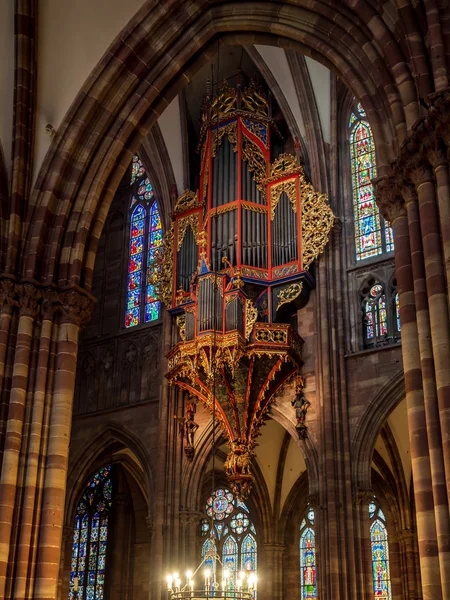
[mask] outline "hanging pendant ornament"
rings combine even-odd
[[[209,90],[203,106],[199,148],[201,168],[198,192],[185,191],[178,200],[172,215],[173,223],[165,238],[163,276],[160,296],[178,324],[179,337],[168,356],[168,380],[195,397],[212,411],[214,420],[219,421],[230,450],[224,466],[232,490],[240,498],[247,499],[253,483],[252,464],[257,438],[276,395],[301,370],[303,341],[289,323],[307,302],[315,281],[309,270],[311,264],[324,250],[335,219],[325,195],[314,190],[296,156],[283,153],[271,164],[271,140],[280,135],[272,116],[267,95],[253,82],[243,90],[240,79],[235,89],[224,83],[218,86],[216,96]],[[301,420],[305,415],[298,413],[299,435],[307,430]],[[297,411],[306,411],[304,404]]]

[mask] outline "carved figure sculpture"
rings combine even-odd
[[[300,437],[304,439],[307,434],[307,428],[305,425],[305,420],[308,409],[311,403],[307,399],[303,391],[304,387],[304,382],[303,378],[299,377],[297,381],[296,388],[296,393],[295,398],[291,401],[291,405],[295,408],[295,414],[297,422],[296,424],[296,428]]]

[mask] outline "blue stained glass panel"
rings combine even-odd
[[[133,184],[134,182],[145,174],[145,169],[142,163],[137,155],[133,155],[132,166],[131,179],[130,183]]]
[[[394,250],[394,238],[393,229],[386,223],[385,227],[386,247],[386,252],[393,252]]]
[[[129,275],[128,282],[128,290],[135,290],[140,288],[141,286],[142,274],[141,272],[137,272]]]
[[[382,218],[376,205],[374,192],[371,180],[377,176],[374,141],[372,131],[368,122],[363,120],[359,121],[357,116],[352,112],[349,123],[350,132],[351,165],[353,196],[356,254],[356,259],[361,260],[382,254],[384,243],[386,252],[390,252],[394,250],[393,232],[387,224],[384,225],[384,240],[382,240]],[[359,103],[358,110],[360,116],[366,115]]]
[[[142,255],[136,255],[138,256],[130,257],[129,264],[129,273],[131,273],[142,270]]]
[[[401,332],[400,313],[399,299],[399,295],[397,292],[395,295],[396,320],[397,327],[397,331]]]
[[[232,536],[228,536],[224,542],[223,546],[222,555],[222,560],[223,568],[228,569],[230,576],[232,587],[234,587],[238,565],[238,547],[236,541]]]
[[[391,589],[389,567],[389,554],[387,536],[387,532],[384,524],[377,518],[371,526],[372,564],[373,572],[374,598],[377,600],[391,600]]]
[[[144,234],[144,230],[145,224],[144,220],[137,220],[139,221],[132,222],[131,229],[131,237],[132,239],[136,237],[140,236]]]
[[[140,294],[138,290],[133,290],[129,292],[128,291],[127,300],[127,306],[129,309],[134,307],[138,307],[139,306],[140,298]]]
[[[128,310],[126,314],[125,323],[126,327],[130,327],[139,324],[139,320],[140,314],[139,308],[135,308]]]
[[[160,303],[158,300],[157,302],[153,302],[146,304],[145,309],[145,322],[148,322],[153,321],[159,319],[160,313]]]
[[[130,256],[133,256],[137,254],[142,254],[143,250],[144,236],[140,235],[130,240],[130,246],[129,248]]]
[[[158,230],[152,231],[150,235],[150,243],[152,247],[158,247],[162,245],[163,236],[162,235],[162,230],[160,229]]]
[[[147,289],[146,303],[150,303],[155,301],[157,300],[155,290],[155,286],[153,285],[149,285],[148,284]]]
[[[311,527],[307,527],[302,533],[300,539],[300,560],[301,582],[301,596],[302,600],[313,600],[317,599],[316,580],[315,555],[315,533]]]
[[[244,539],[241,546],[241,568],[246,571],[256,571],[257,565],[257,549],[256,540],[252,534],[247,534]]]
[[[95,600],[99,600],[104,597],[104,573],[107,548],[107,537],[108,509],[111,505],[113,496],[113,489],[111,479],[111,467],[107,466],[96,473],[89,482],[79,503],[75,520],[73,549],[71,564],[71,573],[69,585],[69,599],[75,597]],[[74,588],[75,577],[78,577],[78,597]],[[102,567],[102,576],[99,577],[100,562]]]
[[[153,196],[153,188],[151,183],[148,178],[140,182],[137,192],[141,200],[150,200]]]

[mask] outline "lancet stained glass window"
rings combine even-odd
[[[374,600],[392,600],[389,560],[389,553],[388,536],[385,516],[375,499],[369,505],[370,530],[372,557],[372,570],[374,593]]]
[[[138,156],[134,156],[132,164],[130,213],[130,233],[125,327],[129,328],[144,322],[156,321],[160,316],[161,306],[157,294],[157,289],[160,271],[163,234],[160,216],[152,185],[146,175],[145,169]]]
[[[113,501],[114,488],[113,483],[113,467],[105,466],[91,478],[78,504],[76,513],[72,548],[71,567],[69,587],[69,600],[103,600],[105,596],[105,581],[109,522]]]
[[[364,303],[365,334],[368,341],[370,341],[386,337],[388,332],[386,304],[386,298],[383,286],[376,282],[370,289]]]
[[[349,118],[351,163],[354,219],[355,230],[356,260],[361,260],[379,255],[385,252],[392,252],[394,248],[393,230],[384,220],[380,214],[375,202],[374,190],[371,181],[377,175],[376,168],[376,155],[373,134],[361,104],[359,103]]]
[[[209,568],[214,582],[215,581],[216,565],[216,555],[221,559],[223,567],[229,570],[229,580],[228,585],[230,589],[235,589],[238,572],[244,571],[256,573],[257,567],[257,552],[256,529],[252,522],[248,508],[245,503],[239,500],[226,488],[218,488],[208,497],[205,507],[207,518],[202,520],[202,535],[206,537],[202,547],[202,555],[205,567]]]
[[[315,514],[313,508],[309,506],[307,514],[301,523],[300,530],[300,542],[299,546],[300,556],[300,576],[301,600],[312,600],[317,598],[316,574],[315,553],[315,528],[314,530]]]

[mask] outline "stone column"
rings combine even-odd
[[[410,598],[418,598],[418,593],[416,571],[415,567],[418,562],[418,559],[414,543],[415,533],[409,529],[404,529],[398,536],[400,549],[403,579],[403,586],[405,597]]]
[[[36,573],[33,599],[52,600],[56,598],[61,548],[68,461],[68,452],[70,436],[78,343],[79,328],[89,320],[92,303],[91,298],[77,290],[70,290],[60,295],[62,312],[57,336],[56,359],[45,473],[38,547],[36,561]]]
[[[432,166],[436,183],[436,189],[439,212],[439,220],[442,239],[442,244],[447,283],[447,294],[449,302],[450,300],[450,198],[449,160],[448,152],[441,138],[436,138],[428,153],[428,157]],[[447,144],[450,145],[450,135]]]
[[[26,599],[26,591],[29,586],[30,564],[33,542],[32,537],[35,532],[34,524],[36,519],[36,497],[39,492],[39,468],[40,458],[43,448],[43,429],[46,424],[48,413],[47,385],[49,372],[48,370],[54,325],[53,320],[56,307],[57,294],[51,291],[44,294],[44,301],[40,326],[40,333],[36,374],[32,398],[32,407],[28,446],[24,461],[25,463],[22,502],[18,529],[17,550],[15,560],[15,571],[11,597],[17,599]]]
[[[444,265],[441,247],[441,240],[435,183],[430,167],[419,157],[419,165],[412,174],[412,179],[417,191],[426,282],[429,311],[435,375],[439,407],[447,485],[447,494],[450,495],[450,347],[450,325]],[[450,597],[450,588],[447,593]]]
[[[0,367],[0,390],[3,390],[3,382],[5,374],[10,330],[12,318],[13,308],[17,301],[15,298],[15,286],[13,281],[9,279],[4,279],[0,281]],[[4,435],[7,419],[8,406],[2,402],[0,405],[0,439]],[[3,451],[1,446],[0,450]]]
[[[6,428],[4,450],[0,483],[0,597],[5,597],[8,563],[10,558],[11,538],[18,483],[19,467],[19,461],[22,448],[22,436],[26,411],[28,376],[35,319],[39,309],[40,292],[36,287],[27,284],[19,287],[18,291],[20,310],[11,389]]]
[[[283,544],[269,543],[264,545],[265,563],[266,567],[262,572],[260,576],[261,584],[266,591],[265,596],[273,600],[281,600],[283,597],[283,554],[285,550],[285,545]],[[270,588],[266,585],[270,582]]]
[[[359,572],[357,572],[358,584],[361,591],[361,596],[366,600],[373,600],[372,558],[370,533],[369,504],[374,496],[373,491],[369,489],[358,489],[354,495],[355,517],[355,535],[359,542],[359,553],[357,553],[357,560],[361,566]]]
[[[400,315],[402,327],[402,352],[404,367],[407,410],[417,523],[421,575],[424,600],[441,600],[442,592],[436,527],[432,489],[431,468],[423,389],[420,351],[419,347],[410,241],[408,221],[403,201],[397,188],[397,180],[386,178],[377,182],[377,198],[384,214],[393,225],[395,242],[395,260],[400,306]]]
[[[184,554],[181,558],[181,564],[185,565],[186,569],[190,569],[194,571],[199,561],[199,557],[197,553],[196,543],[197,535],[201,518],[201,513],[193,510],[185,510],[180,513],[180,519],[181,535],[180,544],[183,548]],[[199,579],[197,578],[196,584],[199,584]]]
[[[430,465],[440,567],[444,598],[449,590],[450,576],[450,523],[445,475],[444,459],[440,426],[438,401],[436,387],[429,308],[427,297],[426,275],[425,270],[419,212],[416,191],[411,186],[403,189],[403,194],[406,204],[408,219],[414,292],[420,357],[427,433],[428,437]]]

